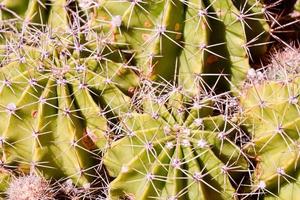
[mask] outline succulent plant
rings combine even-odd
[[[299,108],[300,70],[299,49],[284,40],[285,35],[297,26],[298,20],[293,20],[292,7],[299,11],[299,1],[269,0],[0,0],[0,190],[9,199],[101,199],[187,199],[270,199],[297,199],[300,194],[299,176],[300,122]],[[270,64],[258,71],[249,66],[256,67],[267,50],[271,38],[286,45],[285,51],[274,51]],[[297,37],[297,33],[289,34],[288,38]]]
[[[0,198],[2,197],[1,192],[5,192],[9,186],[10,181],[11,182],[13,175],[13,173],[9,170],[6,169],[2,166],[0,169]]]
[[[219,102],[218,98],[212,94],[207,94],[203,91],[199,92],[197,97],[193,98],[182,87],[168,86],[147,82],[138,95],[136,104],[140,111],[124,114],[120,126],[124,133],[124,137],[119,140],[115,141],[104,156],[104,164],[110,176],[116,177],[109,186],[109,199],[219,199],[236,199],[236,188],[239,184],[239,177],[248,169],[248,164],[241,150],[234,143],[239,134],[238,129],[226,114],[213,116],[213,112],[220,112],[220,108],[215,105]]]
[[[271,81],[266,81],[247,90],[241,99],[241,103],[244,110],[245,124],[252,136],[252,141],[245,147],[251,155],[255,158],[257,165],[253,175],[254,185],[252,190],[267,194],[275,199],[279,197],[282,199],[297,199],[300,190],[299,185],[298,171],[299,149],[299,128],[300,124],[299,117],[299,84],[300,79],[296,78],[289,83],[282,83]]]
[[[70,19],[71,15],[76,13],[76,0],[13,0],[15,1],[7,0],[0,0],[0,14],[1,20],[21,20],[25,23],[29,23],[34,25],[38,25],[38,26],[47,24],[54,28],[60,27],[67,26]]]
[[[95,177],[95,172],[98,165],[96,161],[98,154],[92,150],[97,146],[100,150],[108,145],[114,130],[110,130],[111,119],[117,121],[117,117],[123,110],[127,111],[130,107],[129,90],[137,86],[139,80],[137,75],[126,65],[126,61],[122,60],[121,53],[112,49],[109,53],[107,47],[98,45],[97,50],[104,54],[90,50],[83,45],[79,48],[72,38],[54,38],[47,32],[36,31],[36,32],[26,34],[32,37],[26,37],[25,43],[20,43],[19,38],[14,41],[7,41],[5,58],[2,62],[3,67],[0,68],[0,120],[1,163],[12,168],[17,168],[25,173],[32,172],[37,172],[48,178],[57,178],[72,179],[76,185],[84,185],[90,183]]]
[[[296,49],[283,52],[279,52],[274,56],[273,65],[264,70],[260,75],[252,76],[241,96],[240,103],[243,110],[242,115],[243,124],[245,125],[252,139],[246,144],[244,148],[253,159],[256,164],[252,177],[253,182],[251,186],[252,190],[251,194],[265,195],[265,199],[298,199],[300,192],[299,159],[299,137],[300,117],[299,106],[300,78],[298,70],[299,66],[299,51]],[[280,58],[279,62],[275,58]]]
[[[52,187],[51,189],[50,183],[41,177],[34,175],[29,175],[27,176],[21,176],[13,179],[11,182],[7,191],[7,199],[10,200],[17,200],[15,199],[22,200],[54,200],[54,196],[55,192],[54,192]]]
[[[207,0],[203,1],[195,0],[188,1],[184,0],[164,0],[158,1],[150,0],[116,1],[106,0],[102,1],[84,0],[79,0],[82,10],[87,10],[90,25],[93,29],[110,34],[111,38],[122,48],[128,49],[135,55],[133,60],[144,76],[150,79],[171,81],[174,77],[179,79],[181,85],[187,90],[196,93],[197,88],[192,88],[196,76],[203,73],[212,74],[227,74],[233,85],[238,86],[245,77],[249,67],[249,58],[254,59],[266,52],[266,43],[268,39],[268,26],[264,19],[262,6],[260,1],[254,0]],[[224,90],[229,88],[227,81],[220,82],[219,90]],[[206,81],[213,85],[218,78],[206,76]]]
[[[81,43],[86,39],[81,30],[83,26],[81,21],[84,17],[78,8],[76,0],[18,0],[14,1],[8,0],[0,0],[0,24],[1,28],[0,33],[0,53],[4,51],[6,40],[10,38],[18,39],[22,42],[29,39],[32,35],[27,35],[29,30],[32,32],[38,29],[43,31],[47,30],[52,32],[52,38],[55,34],[59,37],[65,38],[67,36],[73,35],[74,42]],[[20,35],[24,36],[21,39]],[[0,60],[2,59],[2,54]]]

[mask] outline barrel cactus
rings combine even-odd
[[[103,149],[108,145],[113,136],[109,119],[117,120],[119,114],[130,108],[129,92],[137,86],[139,79],[137,75],[126,63],[121,56],[121,52],[108,52],[106,57],[107,47],[98,45],[98,49],[102,54],[92,51],[83,45],[79,50],[71,38],[53,38],[49,33],[36,30],[25,42],[20,44],[20,39],[7,41],[5,58],[0,69],[0,118],[1,164],[11,169],[16,168],[24,173],[33,172],[49,178],[57,178],[72,179],[76,185],[82,186],[91,183],[96,176],[95,172],[98,166],[97,162],[98,153],[93,151],[96,147]]]
[[[236,190],[240,182],[243,172],[247,172],[248,164],[241,150],[234,143],[239,135],[239,130],[230,119],[228,113],[217,106],[220,100],[212,94],[208,94],[203,91],[199,92],[197,96],[192,99],[182,87],[170,86],[146,82],[139,93],[136,102],[138,112],[131,112],[123,115],[120,126],[124,133],[124,137],[114,142],[104,155],[104,163],[111,177],[117,177],[109,184],[109,199],[217,199],[237,199]],[[222,111],[223,115],[213,115]],[[222,100],[228,103],[227,99]]]
[[[251,72],[249,82],[242,94],[240,101],[243,111],[243,122],[251,136],[252,140],[246,144],[244,148],[254,160],[256,167],[252,176],[251,194],[265,195],[265,199],[298,199],[300,194],[299,157],[299,129],[300,125],[299,100],[300,87],[299,64],[299,49],[276,53],[278,54],[274,56],[273,65],[261,72]],[[279,57],[281,60],[274,60]]]
[[[288,12],[297,0],[284,4],[282,0],[120,0],[0,0],[0,191],[5,193],[9,199],[65,199],[98,199],[102,198],[115,199],[213,199],[217,200],[257,198],[270,199],[297,199],[299,187],[298,159],[299,139],[299,49],[274,55],[271,65],[262,70],[250,69],[250,65],[259,63],[261,57],[266,51],[270,35],[277,41],[283,40],[275,34],[291,24],[279,21],[280,16]]]
[[[108,33],[118,46],[129,50],[135,55],[133,60],[144,76],[153,80],[165,80],[169,81],[176,77],[184,88],[196,93],[197,88],[191,88],[196,75],[203,73],[212,74],[227,74],[227,79],[232,81],[234,86],[238,86],[244,78],[249,68],[249,60],[257,58],[265,52],[268,38],[268,26],[263,17],[264,10],[259,0],[242,0],[238,1],[226,0],[193,0],[189,1],[177,0],[168,0],[156,1],[152,0],[116,1],[107,0],[101,1],[79,0],[82,10],[86,10],[90,27],[101,32]],[[229,89],[228,81],[222,81],[219,90]],[[206,81],[213,85],[218,78],[207,76]]]

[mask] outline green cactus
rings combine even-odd
[[[242,115],[243,124],[247,129],[251,136],[252,140],[243,147],[253,159],[256,164],[252,177],[253,182],[251,186],[252,190],[251,194],[265,195],[265,199],[284,199],[295,200],[299,198],[300,192],[299,159],[300,136],[299,133],[300,123],[299,100],[300,89],[299,66],[299,50],[295,49],[277,53],[273,58],[272,65],[262,72],[257,72],[253,71],[240,99],[241,106],[243,110]]]
[[[128,48],[135,55],[134,60],[144,76],[157,80],[161,79],[169,81],[178,76],[181,85],[192,92],[196,93],[196,88],[191,88],[192,83],[196,76],[202,73],[213,74],[228,74],[228,78],[237,87],[245,77],[249,66],[249,57],[254,59],[263,54],[266,49],[266,42],[268,38],[268,27],[263,18],[263,11],[261,3],[256,0],[243,0],[239,1],[223,0],[205,0],[201,1],[197,0],[186,1],[182,0],[169,0],[155,1],[151,0],[117,1],[105,0],[100,2],[79,0],[79,5],[84,5],[83,9],[88,10],[91,27],[101,32],[103,31],[110,34],[112,39],[124,48]],[[211,76],[207,78],[211,85],[214,85],[217,78],[212,78]],[[223,81],[220,88],[224,89],[228,83]]]
[[[14,19],[22,20],[28,23],[39,25],[43,25],[47,24],[54,28],[68,26],[69,21],[72,14],[76,13],[76,1],[62,0],[13,0],[15,1],[7,0],[1,0],[0,3],[1,7],[0,8],[0,16],[1,20],[16,20]]]
[[[300,125],[299,104],[300,79],[296,78],[289,83],[282,83],[271,81],[267,81],[247,89],[241,99],[241,104],[244,111],[245,124],[254,139],[245,147],[251,155],[253,155],[257,163],[253,176],[254,183],[253,190],[258,190],[265,193],[275,199],[279,197],[282,199],[297,199],[300,193],[298,170],[299,158],[299,129]]]
[[[121,60],[121,56],[117,57],[121,52],[112,52],[107,56],[103,55],[102,61],[98,56],[97,52],[90,51],[83,46],[82,49],[76,50],[76,44],[63,41],[71,38],[53,38],[47,33],[37,31],[40,37],[34,38],[25,44],[19,44],[19,40],[15,41],[7,41],[8,48],[0,70],[0,116],[1,162],[10,168],[17,168],[25,173],[29,172],[37,172],[48,178],[70,178],[78,185],[84,185],[92,181],[98,164],[96,162],[97,153],[92,152],[96,145],[100,150],[106,147],[113,136],[109,118],[116,120],[120,113],[129,109],[130,105],[129,91],[135,88],[139,81],[138,77],[125,62],[115,62],[109,57]],[[106,47],[98,46],[98,51],[105,52]],[[89,53],[87,57],[81,55]]]
[[[27,39],[31,37],[31,35],[25,35],[29,32],[26,30],[32,30],[36,29],[43,30],[50,30],[54,33],[60,37],[64,36],[65,37],[69,35],[77,36],[77,38],[73,37],[73,39],[81,42],[85,41],[85,36],[81,33],[82,21],[84,17],[80,12],[76,0],[18,0],[14,1],[10,0],[0,0],[0,20],[1,24],[0,39],[0,44],[4,46],[7,39],[13,37],[20,37],[15,34],[22,34],[24,38],[18,38],[22,41]],[[0,52],[2,52],[2,46],[0,46]],[[2,58],[0,55],[0,61]]]
[[[143,113],[128,113],[122,117],[120,128],[126,133],[123,138],[113,143],[104,156],[104,163],[111,177],[117,177],[109,186],[109,199],[116,199],[186,199],[236,199],[236,188],[239,184],[238,178],[241,172],[247,169],[248,164],[241,151],[234,143],[238,131],[231,120],[225,115],[212,116],[219,109],[214,105],[219,99],[199,91],[198,98],[191,98],[185,90],[180,87],[158,89],[163,85],[155,86],[148,82],[139,93],[137,100],[137,106]]]

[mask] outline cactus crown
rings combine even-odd
[[[117,178],[109,185],[109,199],[130,198],[145,199],[149,198],[176,199],[193,199],[197,198],[206,199],[227,199],[235,196],[236,189],[239,184],[238,179],[233,182],[233,177],[241,177],[240,173],[248,167],[246,160],[243,154],[234,142],[239,136],[239,131],[227,115],[229,109],[221,106],[223,102],[229,107],[229,101],[224,97],[215,95],[209,91],[199,88],[198,95],[192,97],[180,86],[145,81],[136,98],[137,112],[128,113],[122,117],[120,126],[125,133],[124,137],[114,143],[104,156],[104,163],[110,175]]]
[[[10,200],[17,200],[15,199],[24,200],[54,200],[54,195],[55,193],[51,187],[49,182],[42,178],[38,176],[34,175],[29,175],[25,176],[21,176],[17,178],[14,178],[9,185],[9,187],[7,190],[7,199]]]

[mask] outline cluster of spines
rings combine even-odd
[[[28,199],[37,200],[44,200],[67,199],[87,199],[91,200],[104,199],[107,197],[106,190],[107,192],[107,177],[103,176],[106,174],[101,175],[103,179],[100,181],[103,183],[96,186],[91,187],[88,185],[81,187],[75,186],[71,179],[63,180],[57,180],[51,179],[47,180],[43,177],[36,174],[15,174],[11,171],[9,177],[10,178],[6,179],[7,183],[5,190],[1,196],[9,200],[30,200]],[[3,186],[3,183],[0,184]]]

